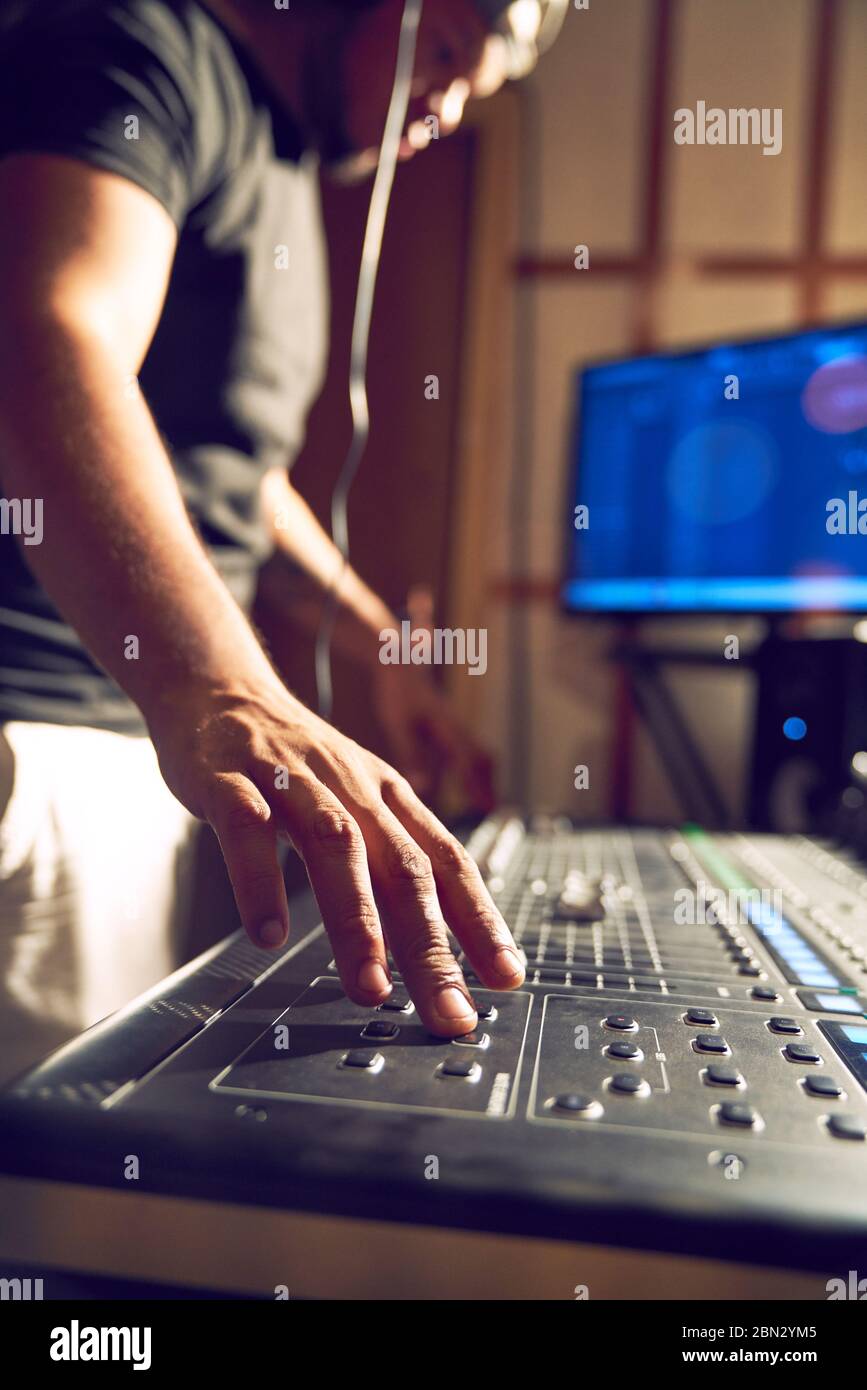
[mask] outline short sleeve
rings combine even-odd
[[[46,22],[45,6],[37,0],[35,6],[25,6],[24,19],[0,33],[0,156],[24,152],[51,153],[73,157],[131,180],[159,200],[179,228],[198,199],[207,176],[197,129],[196,81],[200,66],[183,10],[161,0],[101,0],[57,0]]]

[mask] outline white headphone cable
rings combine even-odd
[[[340,589],[349,560],[348,509],[349,493],[367,445],[369,430],[369,412],[366,381],[371,318],[385,224],[410,97],[417,36],[423,0],[405,0],[399,36],[395,75],[367,216],[356,295],[351,344],[349,394],[353,431],[350,446],[334,488],[331,505],[331,534],[341,557],[340,568],[327,592],[316,638],[315,665],[318,709],[321,717],[331,720],[333,705],[331,658],[332,637],[340,605]]]

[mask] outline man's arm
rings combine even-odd
[[[276,549],[302,575],[304,583],[294,586],[289,597],[296,617],[310,633],[317,630],[326,597],[337,582],[340,601],[334,635],[336,648],[362,666],[373,669],[378,662],[381,630],[396,626],[399,620],[389,608],[362,580],[350,565],[343,565],[340,553],[304,499],[292,485],[286,469],[273,469],[264,476],[261,491],[263,513]],[[286,573],[275,567],[265,578],[266,595],[270,603],[279,608],[287,586],[281,582]]]
[[[389,991],[382,921],[372,891],[376,884],[392,952],[428,1027],[450,1036],[474,1026],[475,1013],[446,936],[445,919],[455,931],[484,984],[514,988],[523,976],[510,936],[466,853],[391,768],[314,716],[280,684],[248,623],[213,569],[188,520],[168,457],[142,396],[130,389],[159,317],[175,248],[174,224],[156,200],[130,182],[70,159],[20,154],[0,162],[0,203],[9,211],[0,224],[0,471],[7,496],[43,498],[44,540],[25,550],[27,562],[94,655],[143,709],[169,786],[193,814],[210,821],[220,840],[244,926],[263,945],[283,942],[289,916],[276,851],[277,834],[290,836],[306,863],[347,993],[360,1004],[379,1003]],[[125,638],[138,637],[140,658],[127,661]]]
[[[236,642],[247,666],[265,669],[267,664],[250,628],[213,569],[188,520],[169,459],[135,380],[160,315],[175,248],[175,226],[156,200],[119,177],[62,157],[21,155],[0,162],[0,199],[9,213],[0,226],[0,471],[6,495],[44,499],[44,540],[24,550],[25,559],[91,651],[146,713],[165,692],[194,674],[203,685],[223,679]],[[125,637],[138,637],[141,659],[125,660]]]
[[[399,627],[399,619],[349,565],[344,566],[339,552],[304,499],[291,484],[285,468],[268,472],[262,482],[262,507],[277,551],[290,562],[294,572],[290,576],[279,562],[266,566],[261,577],[262,594],[273,612],[310,634],[317,632],[327,594],[338,581],[340,603],[334,630],[334,647],[367,670],[375,709],[397,767],[420,795],[431,796],[443,771],[454,770],[472,808],[488,812],[494,801],[492,761],[470,733],[442,693],[418,666],[383,664],[380,660],[382,631]]]

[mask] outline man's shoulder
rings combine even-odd
[[[0,41],[12,51],[34,46],[47,64],[58,59],[71,43],[78,63],[91,51],[97,56],[102,43],[131,57],[136,51],[153,55],[172,70],[192,80],[200,70],[202,60],[226,51],[225,37],[215,17],[197,0],[53,0],[49,6],[42,0],[4,0],[0,12]]]
[[[232,128],[245,129],[245,81],[232,43],[210,11],[196,0],[50,0],[0,0],[0,156],[23,151],[70,155],[132,179],[161,200],[180,227],[186,215],[225,175]]]

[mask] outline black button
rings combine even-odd
[[[578,1113],[590,1110],[597,1104],[592,1097],[583,1094],[573,1093],[562,1093],[555,1098],[554,1104],[557,1109]]]
[[[758,977],[763,973],[759,966],[751,964],[741,964],[738,970],[739,975],[743,976]]]
[[[832,1077],[824,1075],[812,1075],[804,1078],[804,1088],[811,1095],[828,1098],[839,1098],[842,1094],[842,1089]]]
[[[405,1014],[413,1013],[414,1007],[412,1001],[402,996],[392,996],[377,1007],[380,1011],[395,1012]]]
[[[705,1079],[709,1084],[732,1087],[743,1084],[743,1077],[735,1067],[718,1064],[711,1064],[706,1068]]]
[[[724,1123],[744,1127],[754,1127],[758,1120],[758,1114],[754,1107],[742,1102],[723,1102],[719,1108],[719,1118]]]
[[[362,1069],[378,1069],[383,1063],[384,1059],[380,1053],[372,1049],[363,1049],[359,1048],[350,1050],[344,1058],[344,1064],[348,1067]]]
[[[441,1069],[442,1075],[464,1079],[472,1079],[480,1073],[479,1064],[471,1057],[455,1055],[447,1058],[443,1063]]]
[[[376,1020],[368,1023],[361,1032],[363,1037],[379,1039],[392,1039],[398,1035],[400,1031],[399,1027],[395,1024],[382,1020]]]
[[[856,1116],[844,1114],[837,1114],[829,1117],[827,1123],[828,1130],[836,1137],[845,1139],[864,1140],[867,1135],[867,1128],[861,1120]]]
[[[477,1004],[476,1009],[477,1015],[480,1021],[493,1022],[497,1017],[497,1009],[491,1004]]]
[[[634,1060],[639,1059],[643,1056],[641,1050],[636,1044],[626,1041],[621,1041],[610,1044],[607,1050],[609,1056],[619,1060]]]
[[[474,1030],[466,1034],[453,1038],[451,1041],[456,1044],[481,1050],[487,1049],[490,1043],[490,1038],[488,1034]]]
[[[702,1008],[691,1008],[686,1012],[685,1019],[686,1022],[697,1026],[718,1027],[718,1020],[716,1016],[712,1011]]]
[[[750,991],[750,996],[754,999],[769,1002],[777,1002],[780,997],[777,992],[773,988],[766,986],[755,986]]]
[[[787,1044],[784,1050],[785,1054],[790,1061],[801,1063],[816,1064],[820,1063],[822,1060],[821,1056],[811,1047],[805,1044]]]
[[[782,1034],[800,1035],[803,1031],[801,1026],[795,1018],[778,1016],[770,1018],[768,1025],[772,1032]]]
[[[623,1094],[637,1094],[648,1088],[641,1077],[634,1073],[615,1074],[610,1081],[610,1089]]]
[[[697,1034],[694,1040],[694,1044],[697,1049],[703,1052],[708,1052],[722,1054],[728,1053],[729,1049],[725,1039],[721,1035],[705,1033]]]
[[[636,1020],[632,1016],[611,1014],[604,1021],[606,1027],[620,1031],[636,1031],[638,1027]]]

